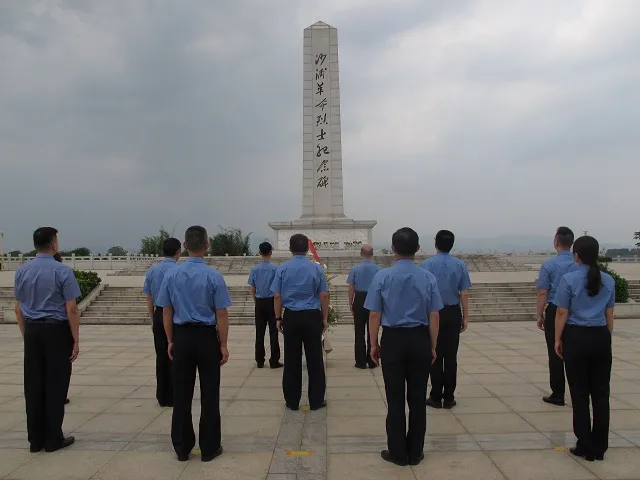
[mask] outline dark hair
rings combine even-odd
[[[187,250],[194,252],[199,252],[203,251],[206,247],[207,241],[207,232],[205,228],[201,226],[196,225],[188,228],[185,233],[185,241]]]
[[[582,236],[576,240],[573,246],[573,250],[583,263],[589,267],[587,278],[587,283],[586,287],[590,297],[596,296],[600,291],[602,285],[600,268],[598,264],[599,244],[596,239],[590,236]]]
[[[401,256],[406,257],[414,256],[419,248],[419,236],[414,230],[408,227],[403,227],[395,232],[392,236],[392,245],[396,253]]]
[[[41,227],[34,231],[33,236],[33,241],[34,247],[37,251],[41,251],[49,249],[52,245],[58,233],[58,230],[52,227]]]
[[[372,246],[370,245],[364,245],[361,247],[360,254],[366,257],[372,257],[374,253],[374,250]]]
[[[447,230],[440,230],[436,235],[435,239],[436,247],[440,252],[449,253],[452,249],[454,245],[455,237],[451,231]]]
[[[309,249],[309,242],[308,237],[302,234],[295,234],[290,237],[290,249],[291,253],[296,254],[306,254]]]
[[[569,228],[564,226],[560,226],[557,230],[556,235],[557,241],[560,246],[564,248],[570,248],[574,242],[574,235],[573,231]]]
[[[272,245],[268,242],[264,242],[259,245],[259,250],[260,254],[266,256],[272,253],[273,249]]]
[[[174,238],[169,238],[163,241],[163,253],[165,257],[172,257],[176,255],[176,253],[180,252],[182,247],[181,243],[178,239]]]
[[[64,261],[59,253],[55,253],[53,256],[54,260],[61,263]]]

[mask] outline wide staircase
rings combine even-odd
[[[0,287],[0,322],[4,322],[4,316],[3,309],[12,309],[14,300],[14,289],[11,287]]]
[[[630,280],[628,281],[629,291],[629,298],[635,301],[636,302],[640,302],[640,280]]]
[[[470,272],[501,272],[532,271],[531,267],[523,265],[517,265],[502,257],[489,255],[458,255],[467,265]],[[248,256],[244,257],[206,257],[204,261],[224,275],[248,275],[251,269],[260,259],[256,256]],[[326,257],[321,260],[327,267],[327,271],[333,274],[347,274],[354,265],[361,261],[359,256],[354,255],[349,257]],[[163,259],[160,258],[150,258],[141,261],[138,265],[115,272],[114,276],[144,276],[149,267]],[[392,266],[396,259],[391,255],[379,255],[374,257],[375,262],[384,268]],[[273,258],[271,262],[278,266],[289,258]],[[429,257],[428,255],[415,256],[417,264]]]
[[[515,321],[535,319],[536,308],[535,304],[536,298],[534,283],[499,283],[497,284],[475,284],[470,291],[470,321]],[[82,324],[142,324],[149,322],[145,299],[139,287],[111,287],[107,286],[82,315]],[[230,286],[229,290],[233,305],[229,309],[231,324],[254,324],[254,312],[253,301],[247,286]],[[346,285],[331,286],[331,305],[342,314],[342,322],[347,323],[351,321],[348,303],[348,290]]]

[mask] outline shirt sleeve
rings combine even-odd
[[[76,278],[72,270],[70,269],[66,269],[63,274],[61,279],[62,293],[65,303],[76,299],[81,296],[81,291]]]
[[[615,306],[615,296],[616,294],[615,281],[609,298],[607,303],[607,307],[605,308],[614,308]]]
[[[283,269],[280,267],[278,267],[273,281],[270,288],[271,292],[275,294],[280,295],[282,292],[282,277]]]
[[[255,286],[255,271],[253,268],[250,272],[248,279],[248,285],[256,287]]]
[[[151,286],[151,270],[149,270],[145,276],[145,278],[142,291],[143,291],[143,294],[147,295],[151,295],[150,284]]]
[[[551,290],[551,285],[550,270],[548,264],[544,263],[540,269],[539,276],[538,280],[536,284],[536,288],[540,290]]]
[[[382,285],[381,278],[380,274],[376,274],[372,280],[365,301],[364,308],[370,311],[381,313],[382,311],[382,295],[381,291]]]
[[[21,273],[19,269],[15,274],[14,283],[14,298],[19,301],[22,301],[21,294]]]
[[[463,268],[461,280],[459,289],[462,293],[463,292],[470,289],[472,287],[470,277],[467,266],[463,263],[462,268]]]
[[[164,307],[173,307],[173,306],[170,294],[170,284],[172,275],[167,273],[164,278],[158,293],[158,298],[154,300],[157,306]]]
[[[564,275],[561,279],[554,297],[554,304],[559,308],[569,309],[571,301],[571,297],[570,286]]]
[[[319,265],[318,266],[318,271],[320,284],[319,285],[319,293],[324,293],[329,291],[329,288],[324,269]]]
[[[214,305],[216,310],[221,310],[230,307],[232,303],[230,297],[228,289],[223,277],[220,275],[219,277],[218,275],[214,284],[214,290],[213,295]]]
[[[354,286],[355,284],[355,272],[354,274],[355,267],[354,267],[350,269],[346,282],[349,285]]]
[[[430,296],[430,300],[429,313],[437,312],[443,309],[444,307],[438,287],[436,281],[432,281],[431,284]]]

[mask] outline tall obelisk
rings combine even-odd
[[[268,224],[277,232],[277,251],[287,250],[289,237],[295,233],[304,233],[312,239],[319,250],[338,251],[358,250],[363,243],[372,243],[372,230],[377,221],[353,221],[344,215],[342,163],[338,46],[337,29],[323,22],[317,22],[304,30],[303,163],[303,186],[302,215],[300,219],[292,222],[277,222]]]

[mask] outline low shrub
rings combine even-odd
[[[97,273],[93,271],[89,271],[73,270],[74,274],[78,282],[80,288],[81,296],[77,300],[78,304],[94,289],[101,283],[101,279]]]
[[[612,257],[608,256],[599,256],[598,258],[598,262],[601,263],[608,263],[613,261]]]
[[[611,269],[609,267],[607,263],[601,263],[600,266],[601,271],[607,273],[612,276],[615,282],[615,299],[616,303],[627,303],[629,296],[629,288],[627,280],[621,276]]]

